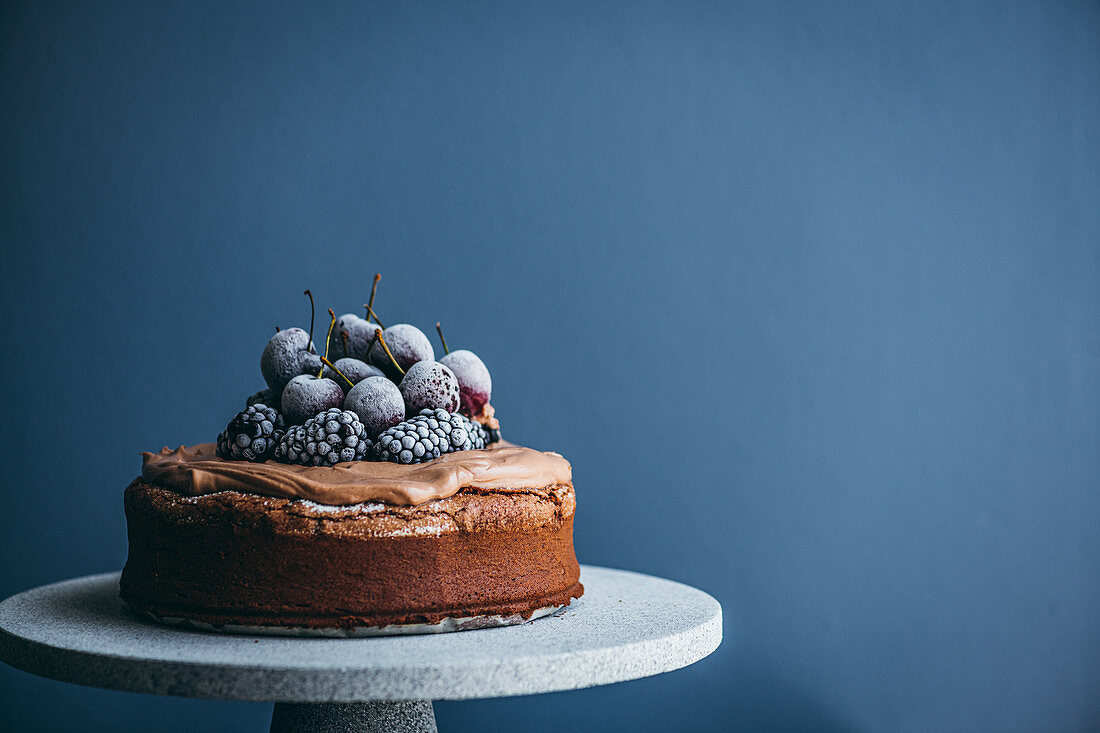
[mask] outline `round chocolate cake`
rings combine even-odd
[[[327,467],[229,461],[218,458],[210,444],[145,455],[143,474],[125,490],[130,553],[121,579],[121,597],[135,609],[160,620],[233,630],[277,632],[281,629],[332,635],[442,631],[514,623],[556,610],[582,594],[572,537],[575,502],[569,463],[556,454],[498,443],[484,449],[449,454],[425,463],[349,462]]]
[[[268,387],[252,395],[213,443],[144,454],[143,474],[124,491],[130,552],[120,582],[120,596],[135,610],[160,621],[228,631],[336,635],[449,631],[517,623],[550,613],[583,594],[573,543],[574,494],[570,465],[562,456],[503,443],[491,398],[492,378],[482,359],[468,349],[449,351],[439,323],[435,325],[445,355],[438,360],[427,336],[412,324],[381,325],[372,307],[381,276],[375,274],[365,318],[349,313],[337,318],[332,308],[323,356],[313,344],[314,300],[310,290],[310,328],[277,329],[262,351],[259,369]]]

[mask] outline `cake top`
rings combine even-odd
[[[339,462],[332,467],[292,465],[270,461],[259,463],[225,460],[215,455],[215,446],[209,443],[143,454],[142,480],[188,495],[210,494],[229,490],[292,499],[303,499],[326,505],[348,505],[371,501],[412,506],[451,496],[463,488],[494,490],[541,488],[571,483],[571,465],[560,455],[499,442],[486,449],[450,453],[433,460],[416,464],[362,461]]]
[[[262,463],[268,460],[307,466],[326,466],[355,461],[383,461],[406,464],[423,463],[453,452],[480,449],[500,439],[499,426],[490,403],[492,379],[483,361],[470,350],[449,350],[439,323],[435,324],[444,353],[438,360],[430,339],[418,328],[406,322],[383,326],[373,308],[381,275],[375,274],[364,318],[349,312],[337,318],[332,308],[323,354],[319,354],[313,342],[315,308],[312,291],[306,290],[311,310],[309,331],[299,328],[277,329],[262,351],[259,368],[268,387],[248,397],[245,410],[235,415],[217,439],[216,455],[222,459]]]
[[[430,339],[416,326],[402,323],[383,326],[373,307],[381,276],[375,274],[364,318],[350,312],[337,318],[332,308],[323,355],[313,346],[314,298],[307,289],[311,310],[309,331],[299,328],[277,329],[262,351],[259,369],[268,386],[247,399],[245,409],[235,415],[214,443],[144,454],[143,480],[192,495],[234,490],[340,506],[372,500],[412,506],[453,495],[462,487],[490,489],[539,488],[571,482],[571,467],[561,456],[500,443],[500,427],[490,402],[493,381],[483,361],[470,350],[449,350],[439,323],[435,324],[444,353],[438,360]]]

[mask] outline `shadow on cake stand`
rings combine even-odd
[[[29,590],[0,602],[0,660],[24,671],[62,681],[117,690],[197,698],[275,702],[271,731],[436,731],[432,701],[501,697],[569,690],[641,678],[681,668],[702,659],[717,648],[722,638],[721,606],[710,595],[680,583],[626,571],[581,566],[585,595],[558,614],[522,625],[456,633],[341,639],[229,635],[158,626],[128,611],[118,598],[118,573],[88,576]]]

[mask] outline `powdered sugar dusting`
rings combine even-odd
[[[386,505],[381,503],[371,502],[349,505],[333,505],[321,504],[308,500],[299,500],[297,503],[304,508],[314,512],[325,513],[356,513],[361,514],[381,512],[385,510]]]
[[[235,493],[227,490],[206,494],[180,496],[180,500],[189,503],[196,503],[206,498],[215,497],[231,493]]]
[[[424,518],[419,518],[415,521],[409,523],[402,528],[389,532],[389,536],[438,536],[454,529],[454,520],[447,514],[435,514]]]

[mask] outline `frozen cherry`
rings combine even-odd
[[[380,368],[392,379],[399,381],[402,375],[402,370],[406,371],[415,363],[425,360],[434,360],[434,350],[426,335],[420,329],[408,324],[394,324],[383,330],[379,339],[376,339],[370,353],[370,363]],[[381,342],[382,338],[392,355],[392,361]],[[395,367],[394,360],[400,369]]]
[[[425,408],[445,410],[449,413],[457,411],[459,404],[460,387],[454,373],[446,366],[433,360],[422,360],[409,367],[399,386],[405,402],[406,411],[409,416],[415,415]]]
[[[281,412],[288,425],[301,424],[319,413],[334,407],[340,407],[344,400],[344,393],[334,380],[314,375],[299,375],[290,380],[283,392],[281,400]]]
[[[308,333],[301,328],[291,328],[277,331],[267,344],[261,357],[261,372],[270,389],[279,394],[293,377],[303,374],[320,371],[321,365],[320,357],[315,353],[312,338],[315,308],[312,293],[308,289],[303,293],[308,296],[311,304],[311,312],[310,329]]]
[[[490,401],[492,388],[491,376],[481,359],[470,350],[454,350],[440,359],[440,363],[448,367],[457,379],[460,390],[460,412],[469,417],[474,417],[480,414],[484,405]]]
[[[329,338],[329,352],[338,357],[349,357],[365,361],[367,360],[368,350],[375,332],[381,327],[357,315],[349,313],[341,316],[337,319],[333,333]]]
[[[385,376],[381,370],[358,359],[345,357],[338,360],[325,368],[323,376],[330,378],[334,381],[344,390],[345,394],[356,384],[371,376]]]
[[[351,388],[344,400],[343,407],[356,413],[364,427],[366,435],[372,438],[387,429],[405,420],[405,406],[401,392],[391,380],[382,376],[373,376],[365,379]]]
[[[268,341],[261,358],[261,372],[270,389],[277,393],[281,392],[290,380],[296,376],[317,371],[321,365],[319,356],[311,351],[312,345],[311,340],[307,332],[299,328],[288,328],[278,332]]]

